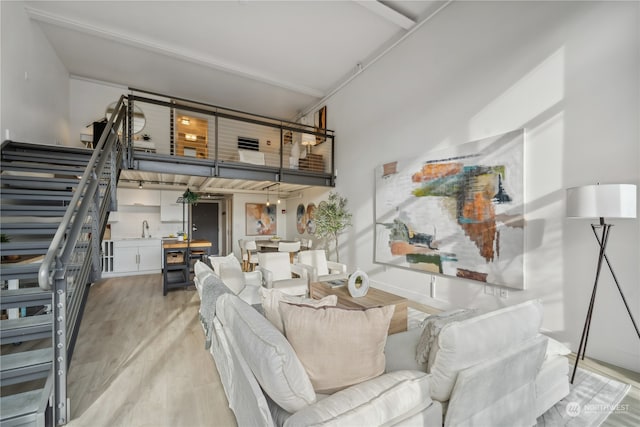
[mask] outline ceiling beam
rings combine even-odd
[[[355,0],[356,3],[378,15],[388,21],[399,26],[405,30],[409,30],[417,23],[414,20],[382,3],[379,1],[363,1]]]

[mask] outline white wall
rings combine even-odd
[[[565,219],[565,188],[578,185],[621,182],[639,184],[640,157],[639,148],[639,3],[631,2],[454,2],[386,56],[369,68],[328,101],[328,121],[337,133],[337,191],[348,198],[355,224],[342,242],[341,258],[353,269],[356,265],[368,271],[375,284],[423,302],[443,307],[478,307],[492,309],[534,298],[541,298],[545,308],[544,329],[576,350],[593,283],[597,246],[587,221]],[[460,279],[437,277],[436,300],[428,298],[430,275],[373,264],[374,166],[403,157],[407,157],[523,127],[528,131],[525,145],[526,227],[525,291],[510,291],[507,299],[486,295],[481,284]],[[608,271],[601,278],[587,355],[640,372],[640,345]],[[608,253],[636,319],[640,319],[639,220],[615,221]]]
[[[84,146],[80,141],[80,133],[93,134],[92,126],[86,127],[95,121],[104,118],[107,106],[113,102],[118,101],[120,96],[127,93],[127,87],[79,78],[73,77],[69,78],[70,100],[70,137],[71,145],[80,146]]]
[[[24,10],[24,3],[20,1],[4,1],[0,3],[1,13],[1,73],[0,128],[2,132],[1,139],[9,138],[16,141],[50,144],[69,145],[69,93],[68,72],[59,59],[38,25],[30,20]]]

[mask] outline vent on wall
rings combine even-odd
[[[238,149],[251,150],[255,151],[259,151],[259,139],[254,138],[242,137],[238,137]]]

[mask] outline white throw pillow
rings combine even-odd
[[[329,295],[321,299],[316,299],[306,298],[302,296],[296,296],[285,294],[277,289],[268,289],[260,287],[260,290],[263,308],[265,316],[280,332],[284,334],[284,327],[279,303],[280,301],[313,307],[336,306],[337,302],[337,295]]]
[[[316,393],[330,394],[348,387],[379,376],[385,371],[385,356],[384,352],[390,320],[395,310],[394,306],[377,307],[364,310],[351,310],[334,307],[326,307],[316,308],[294,305],[281,302],[280,307],[287,339],[294,349],[300,361],[304,367]]]
[[[209,256],[209,260],[212,266],[214,271],[219,275],[221,274],[220,265],[224,264],[235,268],[241,271],[242,269],[240,263],[234,254],[230,253],[229,255],[225,256]]]
[[[194,272],[195,276],[199,279],[201,283],[205,280],[207,276],[214,273],[209,266],[205,263],[201,261],[197,261],[194,266]]]
[[[253,308],[236,296],[231,294],[226,294],[219,297],[216,302],[216,315],[225,328],[229,328],[228,335],[236,349],[243,357],[261,387],[277,405],[290,413],[294,413],[316,402],[316,397],[311,383],[303,367],[290,344],[283,335],[278,332],[274,326]]]
[[[245,278],[244,274],[241,269],[237,269],[233,264],[227,263],[223,263],[219,265],[220,273],[220,277],[224,284],[232,290],[236,295],[242,292],[246,285]]]

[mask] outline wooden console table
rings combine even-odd
[[[192,258],[210,254],[211,242],[202,240],[185,241],[163,241],[163,248],[164,265],[163,272],[163,295],[166,295],[170,289],[181,288],[188,286],[192,284],[191,275],[191,260]]]
[[[310,296],[315,299],[319,299],[329,295],[335,295],[338,297],[337,306],[341,308],[362,309],[392,305],[396,306],[391,320],[388,333],[393,334],[407,330],[407,324],[408,302],[406,298],[387,292],[378,289],[370,288],[365,296],[356,298],[352,297],[348,291],[347,286],[333,287],[325,282],[314,282],[310,284]]]

